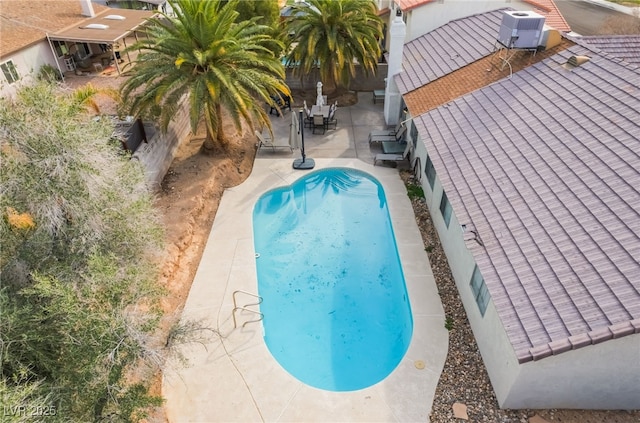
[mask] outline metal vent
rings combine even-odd
[[[566,69],[570,70],[583,64],[589,61],[591,59],[587,56],[577,56],[573,55],[575,56],[571,56],[563,66]]]

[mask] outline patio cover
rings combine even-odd
[[[114,44],[128,36],[146,24],[147,19],[157,14],[157,11],[151,11],[124,9],[115,9],[111,8],[98,12],[95,17],[91,17],[77,23],[54,33],[47,34],[50,40],[91,43],[108,44]],[[107,25],[108,29],[93,29],[85,28],[91,24],[96,24]],[[106,19],[110,15],[125,17],[121,20],[117,19]]]
[[[95,16],[86,19],[52,34],[47,34],[49,41],[62,41],[92,43],[113,45],[121,41],[126,48],[126,37],[132,34],[137,37],[135,31],[145,26],[147,19],[157,14],[157,11],[149,11],[126,9],[116,9],[110,8],[98,12]],[[116,49],[112,49],[113,56],[118,74],[122,73],[116,57]],[[104,29],[86,27],[93,24],[104,25],[109,27]]]

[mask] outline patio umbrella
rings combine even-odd
[[[300,109],[297,117],[296,113],[292,113],[292,122],[290,128],[290,139],[289,141],[292,148],[300,148],[302,159],[295,159],[293,163],[293,168],[306,170],[313,169],[315,165],[315,161],[310,158],[306,158],[304,144],[304,133],[302,123],[304,118],[302,109]]]
[[[292,149],[297,149],[301,148],[301,139],[302,133],[301,135],[300,125],[297,114],[295,112],[291,113],[292,118],[290,126],[289,143]]]
[[[322,82],[319,81],[317,84],[317,92],[316,105],[321,107],[322,106],[324,105],[324,98],[322,92],[322,86],[323,86]]]

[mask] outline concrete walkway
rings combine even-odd
[[[373,105],[366,97],[355,106],[338,109],[338,129],[323,135],[311,135],[311,129],[304,130],[308,156],[316,159],[316,169],[336,166],[355,168],[369,173],[380,181],[385,191],[405,277],[414,320],[413,336],[407,353],[397,368],[384,380],[368,388],[351,392],[329,392],[307,386],[288,374],[270,354],[263,340],[261,323],[248,324],[245,328],[234,329],[232,317],[232,293],[237,290],[257,293],[257,281],[252,223],[252,211],[257,198],[268,190],[292,183],[306,172],[292,169],[292,160],[300,154],[284,149],[260,151],[250,176],[243,184],[225,191],[183,312],[183,320],[199,320],[213,330],[201,331],[208,339],[184,346],[181,351],[189,361],[187,367],[175,360],[164,373],[163,390],[168,418],[173,422],[427,422],[435,390],[448,350],[448,333],[444,326],[444,312],[406,190],[395,169],[371,165],[374,152],[369,150],[367,135],[370,129],[382,127],[382,105]],[[288,138],[290,111],[281,119],[275,117],[276,135]],[[239,320],[249,320],[254,316],[237,313]],[[251,302],[251,298],[241,297],[240,303]]]

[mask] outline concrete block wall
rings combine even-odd
[[[351,79],[350,88],[353,91],[372,91],[376,89],[385,89],[385,84],[384,80],[387,76],[387,69],[388,65],[385,63],[379,63],[376,75],[370,75],[366,78],[362,69],[359,65],[356,71],[356,76]],[[317,82],[321,80],[318,72],[316,68],[302,79],[298,76],[293,76],[293,68],[286,68],[286,82],[290,89],[299,89],[303,88],[309,91],[315,90]]]
[[[170,166],[176,154],[177,150],[181,144],[188,141],[188,137],[191,131],[189,119],[188,105],[185,99],[179,108],[166,133],[156,129],[155,135],[148,139],[148,143],[142,143],[131,157],[140,161],[144,166],[148,185],[155,190],[159,189],[160,185]]]

